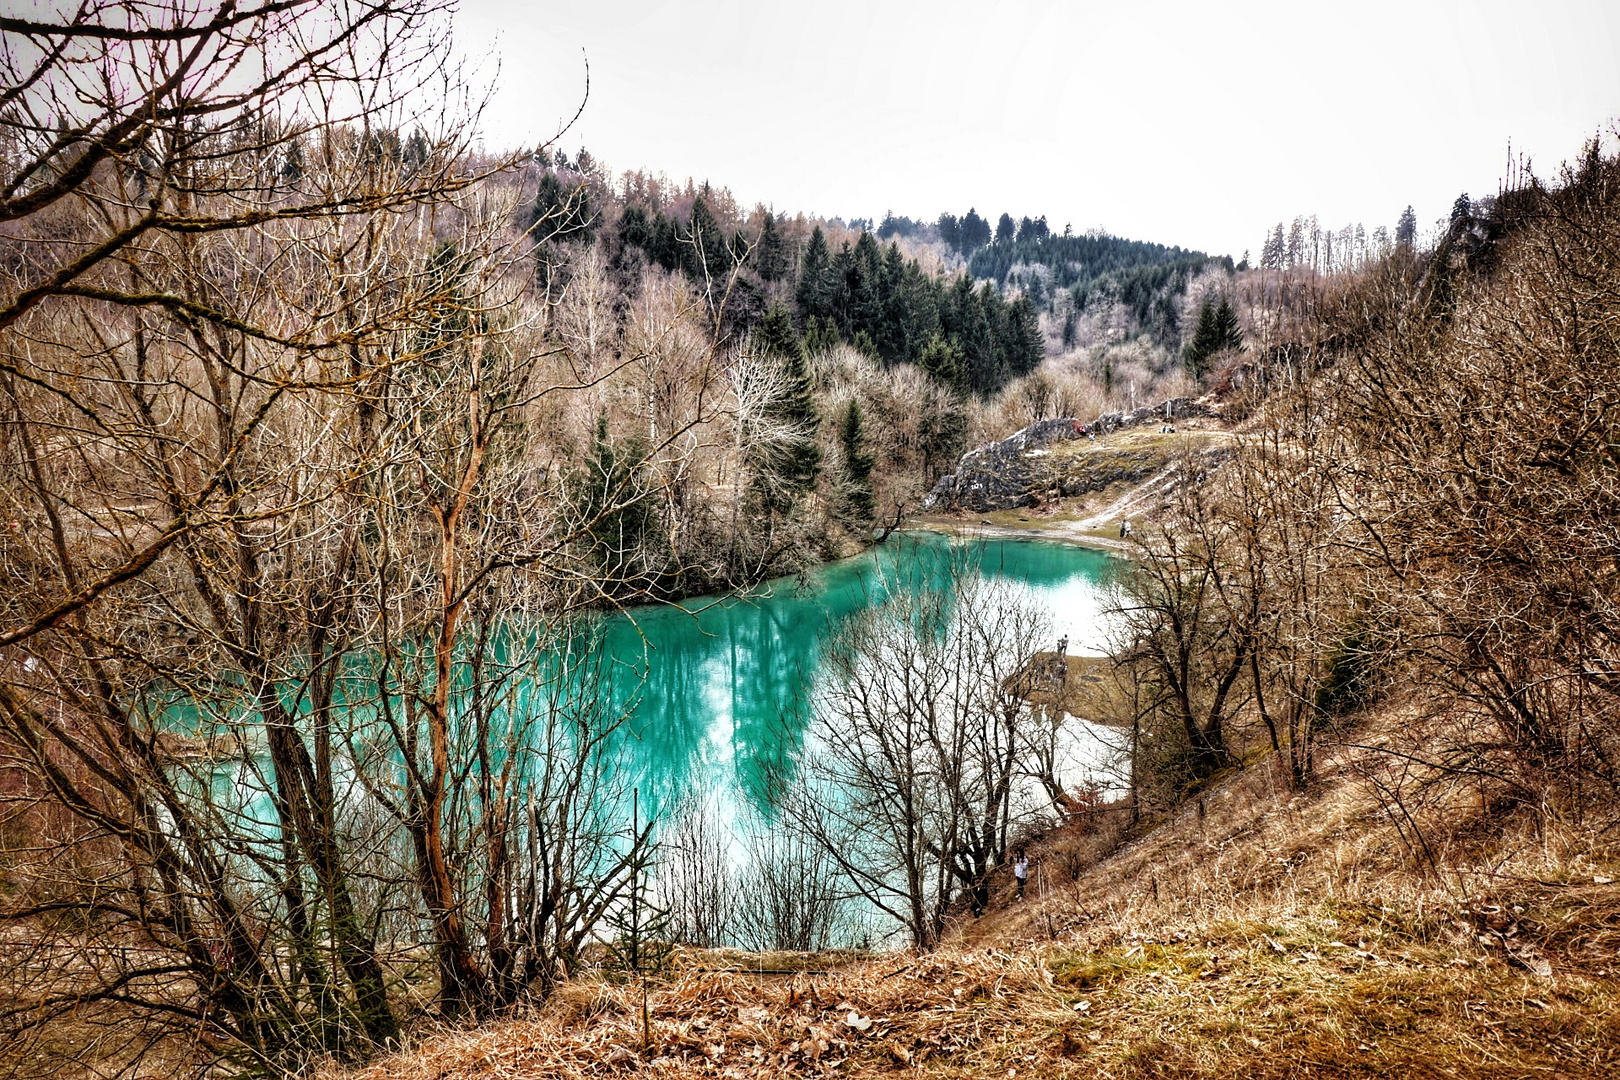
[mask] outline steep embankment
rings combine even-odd
[[[1620,1067],[1620,898],[1612,882],[1620,856],[1598,829],[1542,827],[1539,836],[1461,796],[1419,813],[1434,859],[1418,870],[1395,817],[1373,781],[1388,762],[1367,749],[1329,753],[1315,791],[1300,797],[1279,788],[1265,762],[1238,773],[1141,836],[1106,817],[1072,822],[1030,844],[1035,867],[1028,900],[1014,901],[1011,880],[1000,881],[996,910],[976,922],[963,915],[948,946],[929,956],[897,954],[790,977],[687,971],[651,985],[644,1030],[639,987],[610,979],[585,978],[566,987],[536,1017],[433,1038],[360,1074],[371,1079],[600,1076],[786,1076],[912,1073],[941,1077],[1609,1077]],[[1407,713],[1396,705],[1365,723],[1357,744],[1371,747],[1403,724]]]

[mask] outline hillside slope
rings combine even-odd
[[[1032,895],[1019,903],[1003,881],[997,909],[976,922],[964,919],[949,946],[931,955],[895,954],[793,976],[703,971],[704,957],[649,990],[645,1041],[638,987],[605,979],[576,981],[533,1017],[468,1032],[445,1033],[357,1075],[373,1080],[413,1077],[868,1075],[1111,1077],[1607,1077],[1620,1070],[1620,901],[1614,842],[1594,826],[1532,829],[1463,797],[1402,810],[1377,797],[1388,759],[1368,749],[1404,722],[1399,703],[1367,721],[1358,748],[1340,747],[1309,796],[1290,796],[1265,762],[1237,773],[1099,862],[1100,829],[1073,822],[1032,844]],[[1432,859],[1419,867],[1409,846],[1412,825],[1420,827]]]

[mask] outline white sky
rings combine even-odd
[[[1300,0],[1213,3],[1194,0],[1030,0],[1024,3],[864,0],[781,3],[701,0],[461,0],[456,41],[496,89],[483,125],[490,148],[543,141],[578,107],[588,55],[591,83],[584,116],[560,144],[571,156],[582,144],[617,171],[637,166],[730,187],[743,204],[845,217],[880,217],[886,210],[932,221],[941,211],[1048,215],[1049,222],[1240,256],[1277,220],[1315,212],[1325,226],[1392,224],[1409,202],[1423,224],[1445,215],[1458,193],[1494,194],[1512,146],[1545,176],[1620,115],[1620,0],[1357,0],[1329,5]]]

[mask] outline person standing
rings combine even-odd
[[[1017,890],[1015,899],[1021,901],[1024,897],[1028,874],[1028,858],[1024,849],[1018,849],[1017,858],[1014,868],[1014,872],[1017,885]]]

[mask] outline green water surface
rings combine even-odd
[[[625,762],[654,808],[692,794],[769,813],[770,780],[795,748],[803,733],[822,640],[848,615],[880,602],[891,588],[949,589],[952,567],[967,564],[975,573],[1025,584],[1048,613],[1054,640],[1067,635],[1071,655],[1101,655],[1104,651],[1103,584],[1112,556],[1093,549],[1059,543],[1019,539],[955,539],[931,532],[900,535],[860,556],[819,568],[804,578],[781,579],[744,596],[690,599],[681,605],[639,609],[609,625],[604,643],[618,662],[615,695],[633,709]]]

